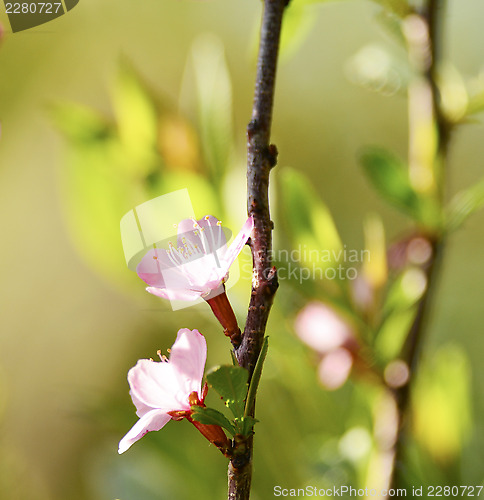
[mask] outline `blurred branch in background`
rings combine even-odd
[[[410,63],[415,72],[415,76],[409,87],[409,159],[410,177],[412,184],[418,192],[434,200],[442,219],[445,209],[447,153],[451,127],[443,111],[438,79],[438,69],[441,65],[442,25],[446,0],[429,0],[420,12],[409,15],[403,22],[403,30],[407,43]],[[409,331],[402,353],[402,358],[409,369],[408,381],[395,390],[398,413],[398,431],[395,456],[393,468],[392,486],[397,487],[402,483],[401,478],[405,448],[405,436],[411,384],[414,380],[424,336],[428,329],[428,322],[435,294],[437,280],[442,268],[442,258],[445,244],[446,228],[441,226],[437,231],[427,228],[430,254],[426,265],[425,276],[426,288],[418,304],[415,318]]]

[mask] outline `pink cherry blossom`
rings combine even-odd
[[[118,452],[123,453],[148,432],[160,430],[172,417],[171,412],[180,412],[180,419],[189,414],[191,404],[197,402],[203,405],[204,396],[201,391],[201,386],[206,358],[207,348],[204,336],[197,331],[184,328],[179,330],[176,341],[171,349],[170,359],[160,356],[160,362],[145,359],[139,360],[135,367],[131,368],[128,374],[128,380],[130,387],[130,394],[136,409],[139,420],[123,438],[120,442]]]
[[[318,367],[318,375],[321,382],[326,389],[331,390],[337,389],[343,385],[349,377],[353,364],[353,356],[346,348],[338,348],[324,355]]]
[[[137,275],[149,285],[146,290],[150,293],[169,300],[182,300],[193,301],[200,297],[205,298],[223,293],[224,289],[223,284],[226,279],[230,267],[238,256],[249,237],[254,225],[253,217],[249,217],[229,248],[221,224],[218,219],[213,216],[207,216],[200,220],[188,219],[182,220],[178,225],[178,233],[176,246],[170,242],[168,249],[153,248],[147,252],[137,267]]]
[[[333,308],[321,302],[313,301],[306,305],[299,313],[295,321],[295,330],[299,337],[307,344],[322,355],[318,370],[319,380],[329,390],[334,390],[342,386],[349,376],[356,356],[359,349],[359,344],[351,327],[344,318],[337,313]]]
[[[306,305],[299,313],[295,321],[295,330],[299,337],[307,344],[322,355],[342,346],[353,338],[353,334],[352,330],[346,321],[331,307],[321,302],[313,301]]]

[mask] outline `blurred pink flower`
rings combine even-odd
[[[353,357],[350,351],[344,348],[338,348],[324,355],[318,367],[318,375],[321,382],[328,390],[334,390],[340,387],[345,383],[349,376],[353,365]]]
[[[295,329],[298,336],[309,346],[322,355],[322,359],[318,368],[318,372],[321,383],[329,390],[337,389],[345,383],[351,371],[355,354],[359,347],[353,331],[349,324],[331,307],[321,302],[313,301],[308,304],[300,311],[295,320]]]
[[[207,216],[197,221],[193,219],[184,219],[178,225],[177,247],[170,242],[168,250],[155,248],[149,250],[138,265],[137,270],[138,276],[149,285],[146,290],[150,293],[169,300],[184,300],[191,301],[201,297],[206,299],[224,293],[224,284],[230,267],[238,256],[249,237],[254,225],[253,218],[249,217],[229,248],[220,221],[213,216]]]
[[[346,321],[339,316],[334,309],[321,302],[314,301],[307,304],[298,314],[295,321],[295,330],[299,337],[308,345],[322,354],[326,353],[343,345],[354,338],[352,330]]]
[[[148,432],[160,430],[170,419],[175,418],[170,412],[181,412],[176,418],[182,418],[190,414],[191,404],[203,404],[204,395],[200,392],[206,358],[207,348],[204,336],[195,330],[184,329],[179,330],[176,340],[172,348],[169,360],[160,355],[161,361],[157,362],[145,359],[139,360],[135,367],[131,368],[128,374],[128,380],[130,387],[130,394],[136,409],[139,420],[123,438],[119,444],[118,453],[123,453]]]

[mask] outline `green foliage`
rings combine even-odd
[[[212,37],[206,37],[194,43],[192,62],[198,106],[199,134],[181,114],[160,108],[145,85],[130,65],[123,63],[112,92],[115,122],[111,123],[96,112],[80,105],[66,104],[57,106],[53,112],[56,122],[70,143],[70,150],[64,178],[66,207],[76,242],[94,267],[118,281],[128,277],[122,256],[118,227],[120,217],[139,202],[166,192],[189,186],[193,204],[204,213],[223,214],[221,190],[232,160],[233,138],[231,85],[221,44]],[[280,346],[267,361],[262,392],[268,388],[257,413],[265,427],[257,442],[263,468],[261,485],[274,484],[282,477],[292,484],[306,484],[316,475],[323,485],[331,486],[334,471],[363,485],[367,468],[364,459],[359,465],[358,478],[344,461],[339,436],[356,425],[369,426],[368,408],[372,403],[371,388],[355,376],[355,382],[330,395],[318,385],[315,367],[319,359],[317,354],[308,359],[308,353],[291,334],[293,314],[301,305],[301,297],[281,286],[271,319],[278,335],[271,342],[271,352],[278,341]],[[465,362],[453,353],[435,368],[436,375],[425,371],[417,393],[419,441],[436,456],[455,456],[461,450],[470,424],[469,377]],[[372,258],[363,273],[380,295],[374,298],[377,336],[373,339],[377,362],[387,363],[399,356],[415,312],[415,303],[420,296],[417,288],[410,286],[405,271],[386,288],[385,236],[376,219],[365,225],[365,234]],[[341,250],[342,244],[332,216],[308,179],[301,172],[287,168],[276,171],[282,194],[279,220],[284,220],[292,245],[306,245],[307,250]],[[193,419],[208,425],[219,425],[232,434],[250,435],[257,420],[248,414],[257,389],[268,345],[266,337],[248,390],[247,371],[235,365],[219,367],[207,375],[208,382],[220,395],[234,416],[233,422],[214,408],[194,407]],[[363,155],[363,167],[371,182],[384,199],[419,223],[428,226],[436,225],[439,218],[434,200],[419,193],[412,187],[406,166],[393,154],[374,148]],[[184,443],[175,424],[168,433],[151,433],[146,441],[156,444],[156,455],[160,462],[148,472],[148,463],[154,464],[155,453],[138,468],[133,497],[147,484],[146,476],[159,478],[159,470],[175,471],[179,489],[187,477],[205,477],[206,469],[220,471],[215,467],[206,467],[192,451],[190,437]],[[312,12],[305,6],[318,0],[292,0],[284,30],[283,51],[290,53],[305,39],[312,25]],[[450,229],[460,226],[468,216],[484,204],[484,186],[483,182],[455,196],[448,211],[447,223]],[[399,17],[406,7],[406,2],[381,0],[381,4],[390,5],[392,26],[399,28]],[[462,416],[445,404],[446,386],[457,405],[465,408]],[[437,411],[447,415],[440,429],[431,428]],[[467,111],[478,112],[481,98],[477,93]],[[341,299],[340,307],[350,309],[350,296]],[[363,394],[357,402],[353,394],[361,389]],[[363,323],[367,319],[364,311],[358,319]],[[273,444],[277,442],[277,456],[275,460]],[[443,372],[445,364],[451,366],[447,374]],[[129,466],[121,475],[128,478]]]
[[[232,127],[230,81],[223,57],[223,48],[212,38],[197,47],[195,66],[201,64],[200,58],[209,66],[197,68],[197,83],[200,102],[199,116],[202,133],[202,148],[207,159],[209,177],[198,171],[203,163],[196,133],[185,118],[158,104],[146,84],[127,61],[122,61],[111,92],[115,121],[111,123],[97,112],[79,104],[61,103],[52,108],[51,114],[57,126],[68,140],[70,147],[62,179],[65,210],[72,236],[78,248],[93,268],[118,284],[125,285],[135,278],[126,271],[119,233],[119,222],[122,216],[138,204],[165,193],[189,187],[192,203],[202,215],[210,213],[223,217],[225,213],[220,194],[221,179],[229,163],[233,140]]]
[[[253,428],[257,422],[259,422],[260,421],[250,416],[245,416],[240,419],[235,419],[238,425],[239,431],[239,433],[245,436],[250,436],[253,432]]]
[[[429,363],[422,368],[414,392],[414,424],[416,436],[420,443],[424,446],[434,459],[444,464],[453,461],[461,454],[463,447],[471,432],[472,411],[471,406],[472,397],[471,392],[471,372],[468,359],[463,351],[457,345],[447,345],[440,348],[433,356]]]
[[[262,372],[262,368],[267,354],[268,348],[268,339],[267,335],[264,339],[262,347],[253,372],[247,395],[244,414],[245,419],[249,415],[252,407],[255,401],[255,399]]]
[[[196,40],[192,48],[192,59],[195,76],[196,89],[198,100],[198,114],[202,147],[204,156],[209,172],[212,183],[219,186],[231,160],[233,137],[232,102],[231,82],[224,55],[224,48],[219,39],[209,35],[205,35]]]
[[[484,178],[475,185],[456,194],[449,204],[447,219],[447,230],[454,230],[460,227],[467,219],[471,215],[480,209],[484,206]]]
[[[235,428],[227,418],[220,412],[212,408],[199,406],[192,406],[192,418],[197,421],[203,424],[208,425],[217,425],[225,429],[234,437],[236,433]]]
[[[484,89],[481,90],[472,95],[469,101],[467,109],[467,116],[468,116],[480,113],[484,111]]]
[[[401,18],[404,17],[412,12],[412,7],[409,2],[410,1],[404,0],[373,0],[382,6],[387,11]]]
[[[286,10],[282,29],[280,45],[280,52],[282,59],[290,57],[295,54],[307,38],[316,22],[316,16],[314,10],[307,8],[308,3],[313,3],[306,0],[292,0]]]
[[[156,150],[158,127],[158,114],[154,105],[154,101],[148,92],[147,87],[143,84],[133,68],[126,60],[121,62],[116,83],[112,89],[112,99],[116,120],[116,127],[122,149],[129,159],[126,165],[133,177],[142,178],[150,173],[153,164],[157,163]]]
[[[392,205],[408,215],[417,221],[427,226],[435,227],[439,221],[438,212],[435,201],[429,196],[426,197],[414,189],[410,181],[408,170],[403,162],[397,157],[391,153],[381,148],[372,147],[374,148],[368,148],[361,154],[360,159],[363,169],[369,180],[380,196]]]
[[[293,245],[300,245],[308,250],[309,262],[304,263],[310,263],[311,250],[318,252],[322,250],[339,251],[342,247],[339,235],[329,210],[316,193],[308,179],[301,173],[293,169],[286,168],[279,172],[279,178],[282,202],[281,206],[282,218],[286,221],[287,229]],[[330,265],[330,262],[322,262],[318,260],[319,265]]]
[[[119,281],[120,271],[125,265],[119,239],[119,220],[134,204],[133,185],[137,185],[114,130],[104,120],[88,109],[79,105],[63,104],[55,107],[53,111],[54,119],[71,143],[68,160],[64,172],[63,185],[64,201],[72,235],[76,243],[92,265],[102,273]]]
[[[112,135],[111,125],[98,113],[77,103],[66,103],[56,105],[51,108],[52,115],[56,123],[69,141],[77,145],[93,143],[109,139]]]
[[[236,418],[242,418],[244,415],[244,404],[247,394],[248,371],[238,366],[223,365],[215,368],[208,373],[206,377],[208,383],[214,390],[220,394],[225,404],[231,411]]]
[[[223,365],[215,368],[208,373],[206,377],[208,383],[214,390],[220,394],[225,404],[231,411],[234,416],[234,426],[218,411],[210,409],[202,409],[203,417],[197,414],[196,420],[201,422],[210,424],[215,423],[227,429],[233,435],[235,434],[250,435],[257,420],[247,414],[247,406],[245,402],[247,395],[248,383],[248,371],[238,366]],[[256,379],[255,385],[251,383],[251,387],[255,391],[260,377],[261,366],[267,350],[267,342],[265,342],[260,356],[256,367],[257,373],[253,372]],[[231,428],[227,427],[228,422]]]

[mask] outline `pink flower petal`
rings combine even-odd
[[[164,298],[170,300],[176,300],[193,301],[201,297],[204,292],[183,289],[175,290],[164,289],[153,287],[147,287],[146,290],[150,293],[159,297]]]
[[[254,221],[252,216],[250,216],[245,223],[241,230],[235,238],[223,257],[224,263],[223,267],[226,273],[237,257],[246,243],[253,229],[254,225]]]
[[[345,342],[354,337],[352,330],[348,323],[331,307],[321,302],[313,301],[306,305],[299,313],[295,321],[295,329],[298,336],[308,345],[317,351],[323,354],[342,346]]]
[[[190,219],[182,220],[178,226],[177,249],[172,244],[168,250],[160,249],[150,249],[143,258],[137,267],[138,276],[149,285],[147,291],[157,296],[170,300],[178,300],[193,301],[212,292],[220,286],[230,267],[244,246],[254,226],[254,219],[250,216],[228,250],[225,236],[219,220],[213,216],[207,216],[197,221]]]
[[[181,389],[175,371],[169,362],[156,362],[142,358],[128,373],[128,380],[133,398],[134,403],[140,402],[144,405],[138,409],[143,412],[146,406],[156,409],[161,409],[167,411],[189,409],[187,401],[184,406],[180,406],[180,399],[178,395]]]
[[[174,265],[168,258],[166,250],[156,248],[148,250],[138,265],[136,271],[139,277],[149,285],[159,287],[164,287],[163,270]]]
[[[349,377],[353,363],[353,358],[350,352],[342,347],[326,354],[320,363],[318,370],[318,374],[321,382],[328,390],[335,390],[342,386]]]
[[[152,407],[147,405],[136,397],[136,396],[131,390],[129,393],[136,408],[136,415],[140,418],[147,413],[153,410],[153,408]]]
[[[170,357],[170,363],[176,374],[179,380],[180,385],[187,394],[195,391],[200,394],[203,375],[206,359],[207,350],[206,341],[203,335],[197,330],[190,330],[185,328],[179,330],[176,341],[172,347]]]
[[[161,410],[152,410],[139,419],[138,421],[122,439],[119,443],[118,453],[121,454],[130,448],[133,444],[144,436],[147,432],[160,430],[171,418],[171,417]]]

